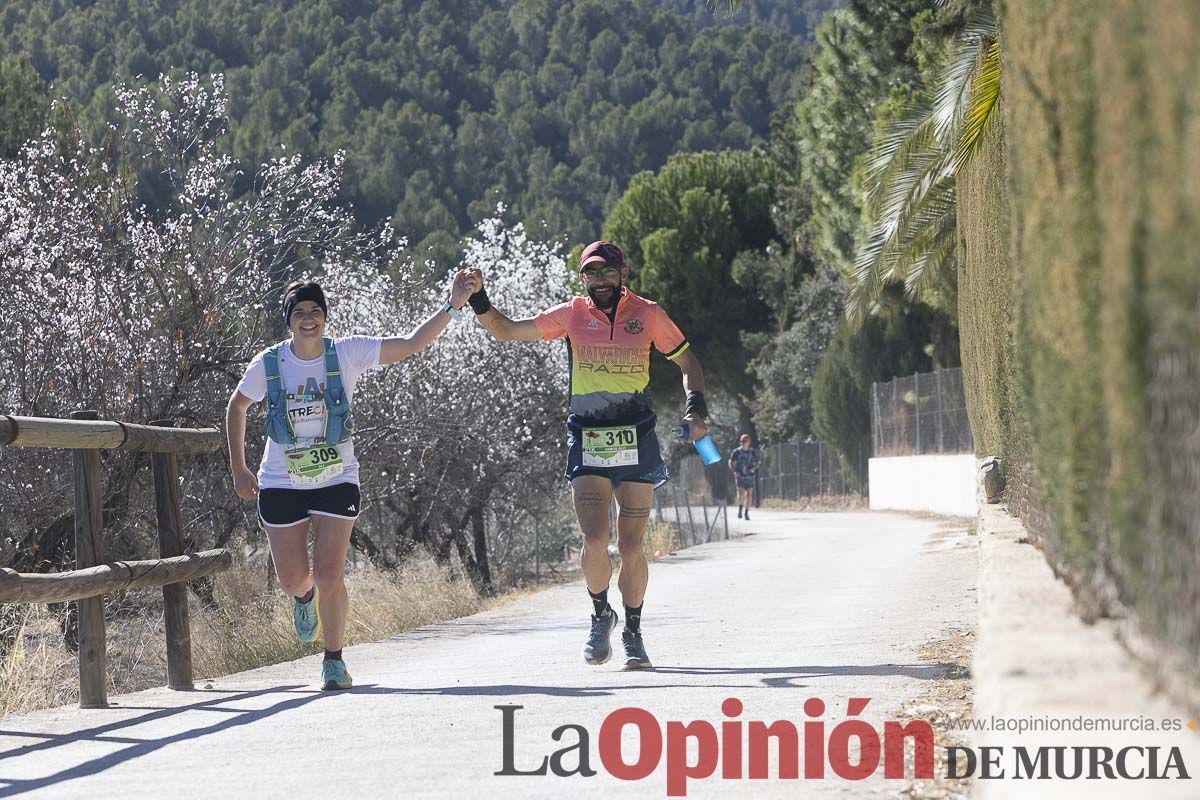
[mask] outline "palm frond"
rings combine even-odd
[[[962,131],[954,157],[954,170],[956,174],[978,150],[998,110],[1001,81],[1001,65],[999,41],[992,41],[980,62],[972,84],[970,103],[962,125]]]
[[[946,142],[956,138],[969,102],[973,75],[977,64],[980,45],[996,40],[996,27],[995,18],[989,6],[976,13],[959,34],[955,45],[947,63],[941,71],[938,81],[938,90],[934,106],[935,126],[939,140]]]
[[[857,327],[878,301],[886,284],[902,282],[907,296],[915,300],[951,289],[956,263],[956,172],[978,148],[998,104],[999,82],[999,55],[995,19],[988,7],[965,25],[939,76],[938,88],[932,97],[918,98],[904,116],[877,134],[862,184],[864,218],[868,220],[866,237],[858,246],[845,297],[846,316]]]

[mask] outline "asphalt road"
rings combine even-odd
[[[948,666],[920,661],[917,648],[955,628],[974,629],[977,556],[973,538],[930,521],[889,514],[758,513],[752,522],[732,521],[733,540],[695,547],[653,564],[642,625],[654,670],[626,673],[617,660],[593,668],[581,660],[590,606],[581,584],[559,586],[492,611],[345,651],[356,688],[342,693],[317,692],[318,661],[315,657],[200,683],[197,692],[155,690],[117,697],[111,710],[62,709],[0,719],[0,796],[72,798],[253,797],[337,798],[412,797],[665,797],[670,772],[691,797],[895,797],[910,781],[883,778],[883,767],[865,781],[846,781],[825,767],[825,779],[780,780],[774,745],[765,779],[714,776],[680,783],[686,763],[697,764],[704,725],[683,729],[666,723],[706,721],[720,734],[722,764],[741,763],[726,747],[745,739],[752,722],[825,720],[825,737],[846,718],[849,697],[872,699],[859,717],[879,729],[946,672]],[[625,725],[619,747],[628,765],[645,758],[647,777],[626,781],[613,776],[614,748],[603,761],[605,719],[619,708],[645,726],[641,751],[637,725]],[[504,776],[504,715],[510,715],[512,768],[533,771],[554,751],[573,747],[556,764],[565,772],[578,769],[582,749],[595,776]],[[818,697],[827,707],[819,717],[806,716],[804,703]],[[737,717],[721,711],[727,697],[742,702]],[[661,736],[663,753],[654,760],[654,744]]]

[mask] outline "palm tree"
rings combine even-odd
[[[917,99],[905,116],[878,134],[866,171],[864,216],[869,219],[867,239],[858,250],[847,293],[846,313],[852,324],[858,325],[878,302],[885,285],[902,282],[906,295],[915,301],[952,284],[956,262],[955,178],[978,150],[997,110],[1000,85],[1000,54],[995,17],[986,7],[964,27],[938,79],[936,95]]]

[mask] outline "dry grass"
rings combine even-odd
[[[647,560],[654,560],[674,553],[679,548],[674,527],[669,524],[651,521],[646,528],[643,540],[643,549]]]
[[[859,495],[819,495],[804,497],[793,500],[786,500],[771,498],[762,501],[762,508],[770,510],[816,512],[863,511],[868,509],[867,498]]]
[[[946,672],[934,680],[924,682],[922,693],[914,703],[900,710],[893,718],[904,724],[916,719],[926,719],[934,729],[935,743],[935,777],[931,780],[914,780],[899,792],[899,796],[919,800],[960,800],[970,795],[971,780],[948,778],[945,759],[948,746],[966,746],[970,744],[968,734],[950,725],[973,718],[973,703],[971,661],[975,640],[975,631],[952,628],[946,632],[945,638],[925,643],[918,653],[923,663],[941,666]],[[912,774],[912,756],[910,752],[906,757],[906,774]]]
[[[240,564],[217,579],[218,610],[204,609],[192,596],[190,606],[194,664],[197,678],[215,677],[293,659],[319,651],[320,645],[299,643],[292,629],[290,600],[276,588],[267,591],[264,571]],[[485,602],[473,587],[427,557],[409,560],[397,573],[386,573],[370,567],[354,570],[346,575],[351,601],[347,632],[347,645],[382,639],[423,625],[471,614],[504,599]],[[13,645],[0,652],[0,716],[78,702],[77,659],[62,643],[58,616],[42,605],[12,607],[0,620],[0,642],[11,641]],[[161,595],[147,591],[134,599],[146,602],[144,607],[118,609],[110,601],[108,630],[109,692],[115,694],[166,685],[166,667]]]

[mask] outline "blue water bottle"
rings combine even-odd
[[[700,455],[705,465],[710,465],[721,461],[721,456],[710,434],[707,434],[694,442],[695,448]],[[690,427],[686,422],[674,429],[675,435],[683,442],[689,439]]]

